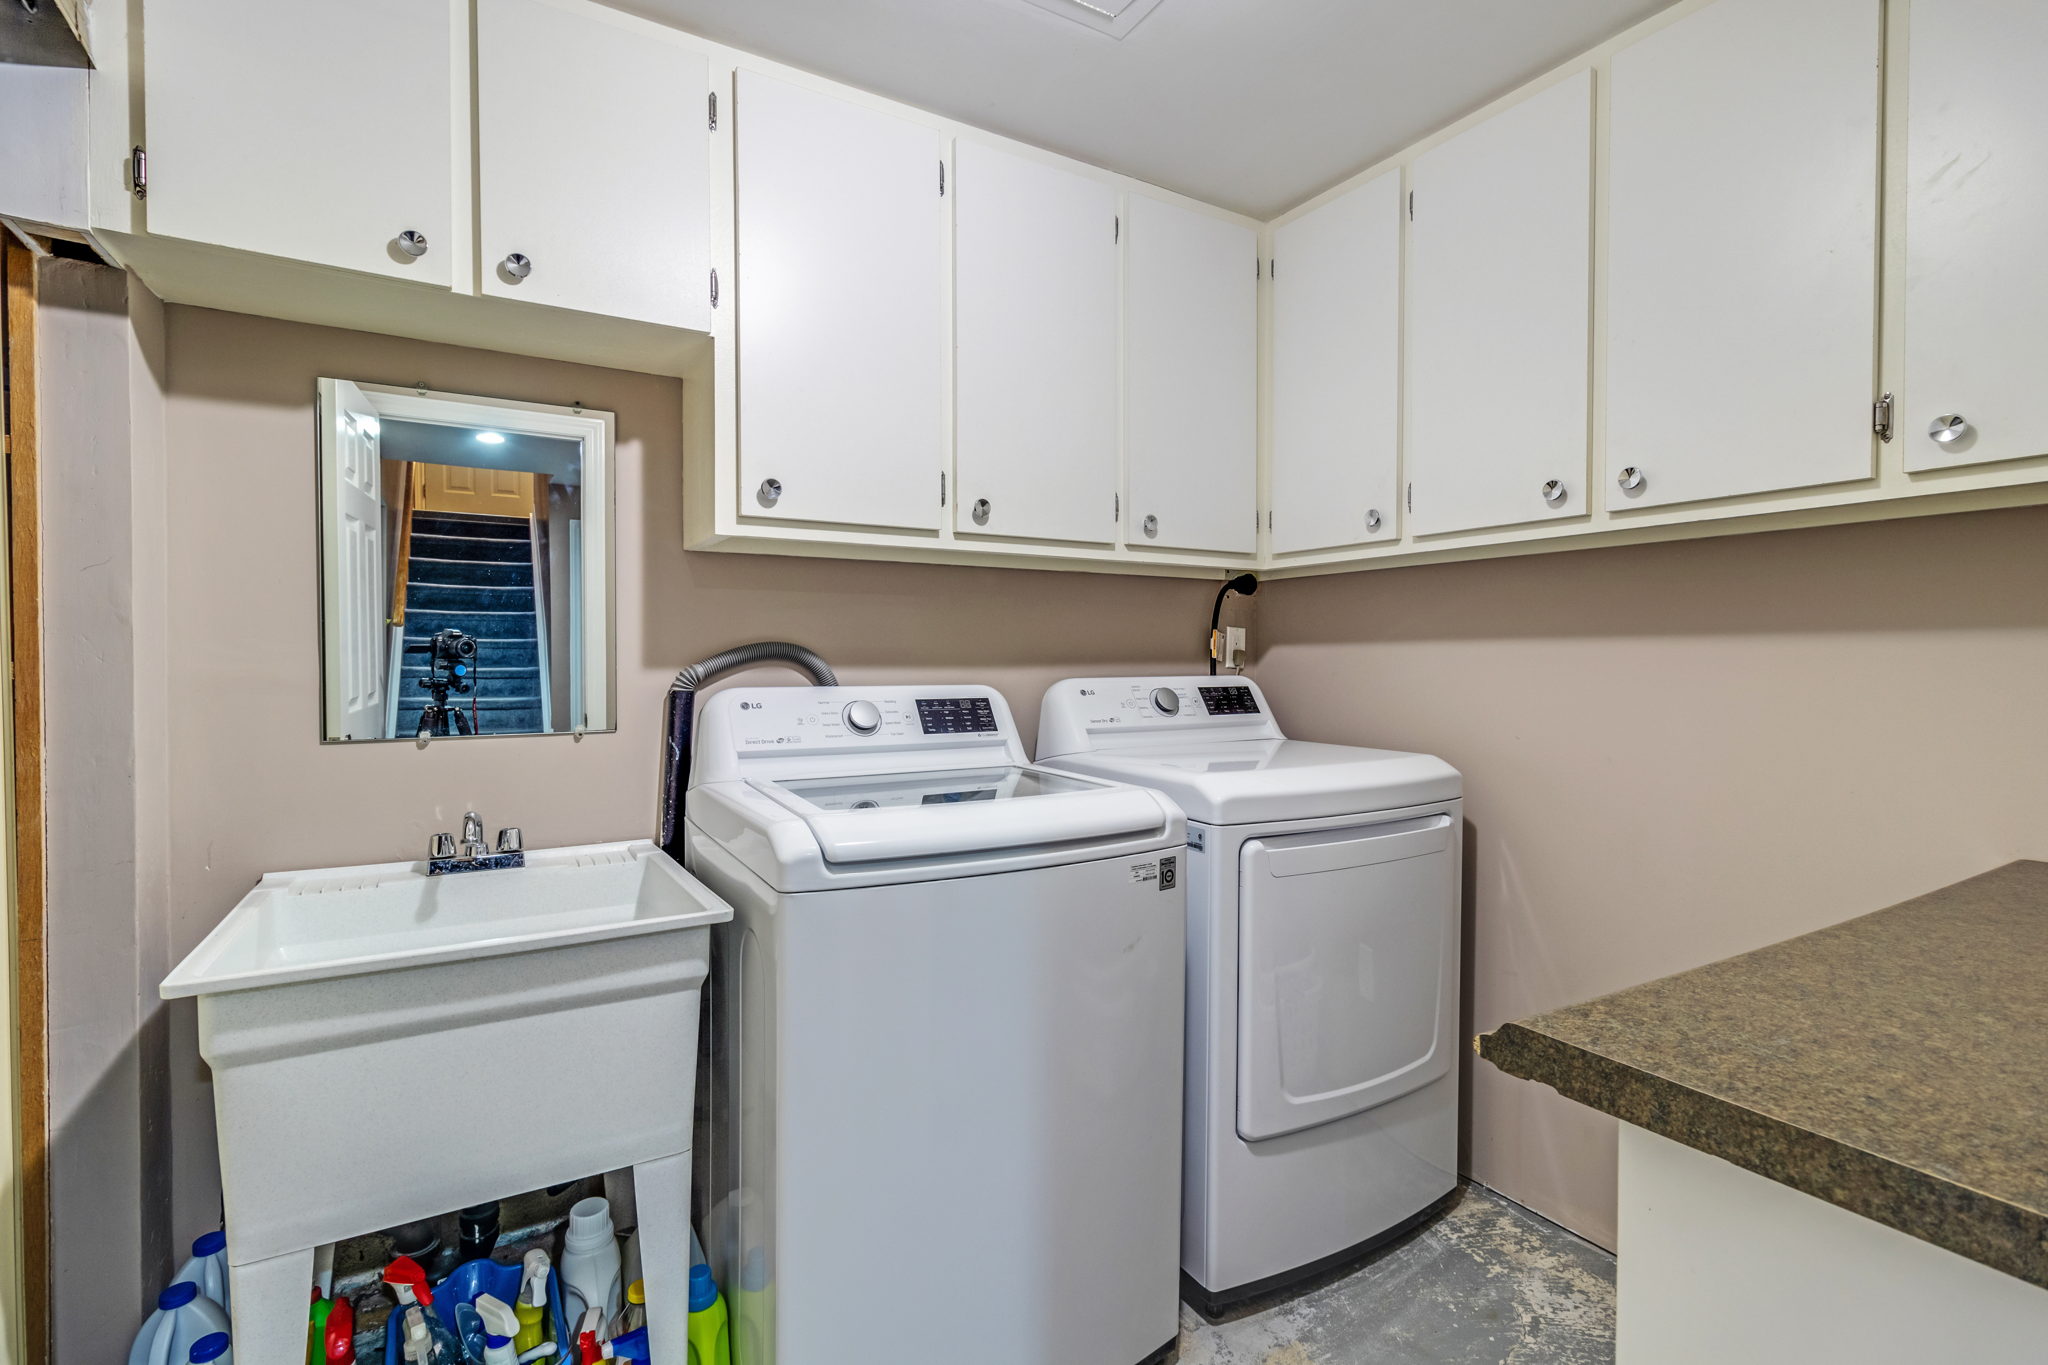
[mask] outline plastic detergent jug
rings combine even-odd
[[[731,1365],[731,1357],[727,1309],[707,1264],[691,1267],[689,1278],[689,1317],[688,1321],[689,1365]]]
[[[622,1303],[621,1256],[607,1201],[599,1196],[578,1201],[570,1211],[557,1278],[565,1321],[580,1325],[588,1308],[601,1309],[600,1324],[608,1324],[618,1313]]]
[[[216,1332],[201,1338],[193,1344],[187,1358],[187,1365],[232,1365],[232,1353],[229,1335],[224,1332]]]
[[[193,1345],[203,1337],[228,1331],[228,1316],[220,1306],[202,1295],[197,1284],[180,1280],[159,1294],[157,1308],[145,1322],[129,1354],[128,1365],[186,1365]]]
[[[514,1309],[520,1327],[513,1342],[517,1353],[523,1355],[544,1342],[548,1313],[551,1260],[546,1250],[536,1249],[527,1252],[523,1259],[522,1279]]]
[[[484,1341],[482,1365],[517,1365],[518,1353],[513,1344],[520,1325],[513,1308],[490,1294],[482,1294],[475,1301],[475,1308],[483,1323]]]
[[[192,1243],[190,1258],[173,1278],[173,1282],[191,1282],[198,1286],[201,1294],[231,1312],[229,1273],[225,1255],[227,1240],[223,1231],[215,1230],[202,1235]]]

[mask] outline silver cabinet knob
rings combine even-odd
[[[1630,466],[1621,470],[1617,477],[1617,482],[1620,488],[1627,491],[1634,491],[1643,487],[1646,481],[1643,473],[1639,467]]]
[[[1157,515],[1147,515],[1142,522],[1143,533],[1149,538],[1156,538],[1159,527]]]
[[[1561,504],[1565,501],[1568,491],[1565,484],[1558,480],[1549,480],[1542,485],[1541,493],[1544,501],[1551,506],[1556,506]]]
[[[842,719],[848,730],[860,736],[871,736],[878,731],[882,723],[882,715],[875,703],[865,700],[857,700],[850,703],[843,709]]]
[[[777,503],[782,495],[783,488],[779,480],[773,477],[763,480],[757,491],[757,497],[762,505],[772,507]]]
[[[515,252],[508,255],[501,264],[505,274],[513,279],[523,279],[530,275],[532,270],[532,262],[528,256]]]
[[[428,251],[428,241],[424,234],[412,229],[400,231],[395,240],[398,249],[408,257],[419,258]]]
[[[1972,429],[1968,421],[1960,414],[1945,414],[1934,419],[1928,429],[1928,435],[1936,442],[1943,445],[1952,445],[1961,441],[1971,434]]]
[[[985,526],[989,521],[992,510],[992,504],[987,498],[976,500],[971,509],[971,515],[975,524]]]
[[[1153,690],[1151,694],[1151,701],[1155,710],[1163,715],[1172,716],[1178,714],[1180,707],[1179,695],[1171,688],[1161,687]]]
[[[1368,531],[1377,533],[1381,528],[1384,521],[1382,513],[1376,508],[1368,508],[1365,515],[1365,524]]]

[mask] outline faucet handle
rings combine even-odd
[[[430,840],[429,859],[445,859],[454,858],[456,851],[456,842],[454,836],[447,832],[440,832],[433,835]]]
[[[520,827],[504,827],[498,832],[496,850],[500,854],[521,852],[523,848],[523,836]]]

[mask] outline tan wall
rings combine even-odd
[[[1467,1031],[1671,973],[1853,916],[2021,857],[2048,857],[2048,509],[2031,509],[1268,583],[1257,598],[1265,648],[1253,669],[1295,736],[1438,752],[1466,774],[1468,831]],[[1471,1174],[1609,1246],[1614,1244],[1614,1123],[1535,1085],[1511,1079],[1467,1055]]]
[[[520,824],[531,847],[649,835],[653,828],[661,697],[676,670],[723,647],[756,639],[788,639],[820,649],[848,682],[961,679],[997,685],[1033,737],[1039,698],[1050,681],[1081,672],[1195,668],[1201,658],[1213,585],[1195,581],[683,553],[680,382],[186,308],[168,311],[170,500],[171,961],[182,957],[266,870],[409,858],[474,805],[491,825]],[[321,375],[559,403],[574,401],[618,413],[617,561],[620,731],[612,736],[505,738],[435,744],[320,745],[314,393]],[[174,1010],[178,1236],[189,1237],[217,1217],[209,1095],[194,1049],[192,1012]]]

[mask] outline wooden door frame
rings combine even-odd
[[[0,1360],[19,1348],[23,1365],[46,1365],[50,1357],[50,1233],[46,977],[46,912],[40,566],[37,327],[39,254],[7,227],[0,227],[0,258],[4,258],[4,334],[6,379],[5,518],[9,612],[4,626],[11,672],[8,761],[11,772],[11,908],[15,1019],[5,1021],[18,1049],[16,1105],[21,1182],[18,1191],[19,1283],[4,1286],[20,1306],[20,1335],[16,1341],[0,1340]]]

